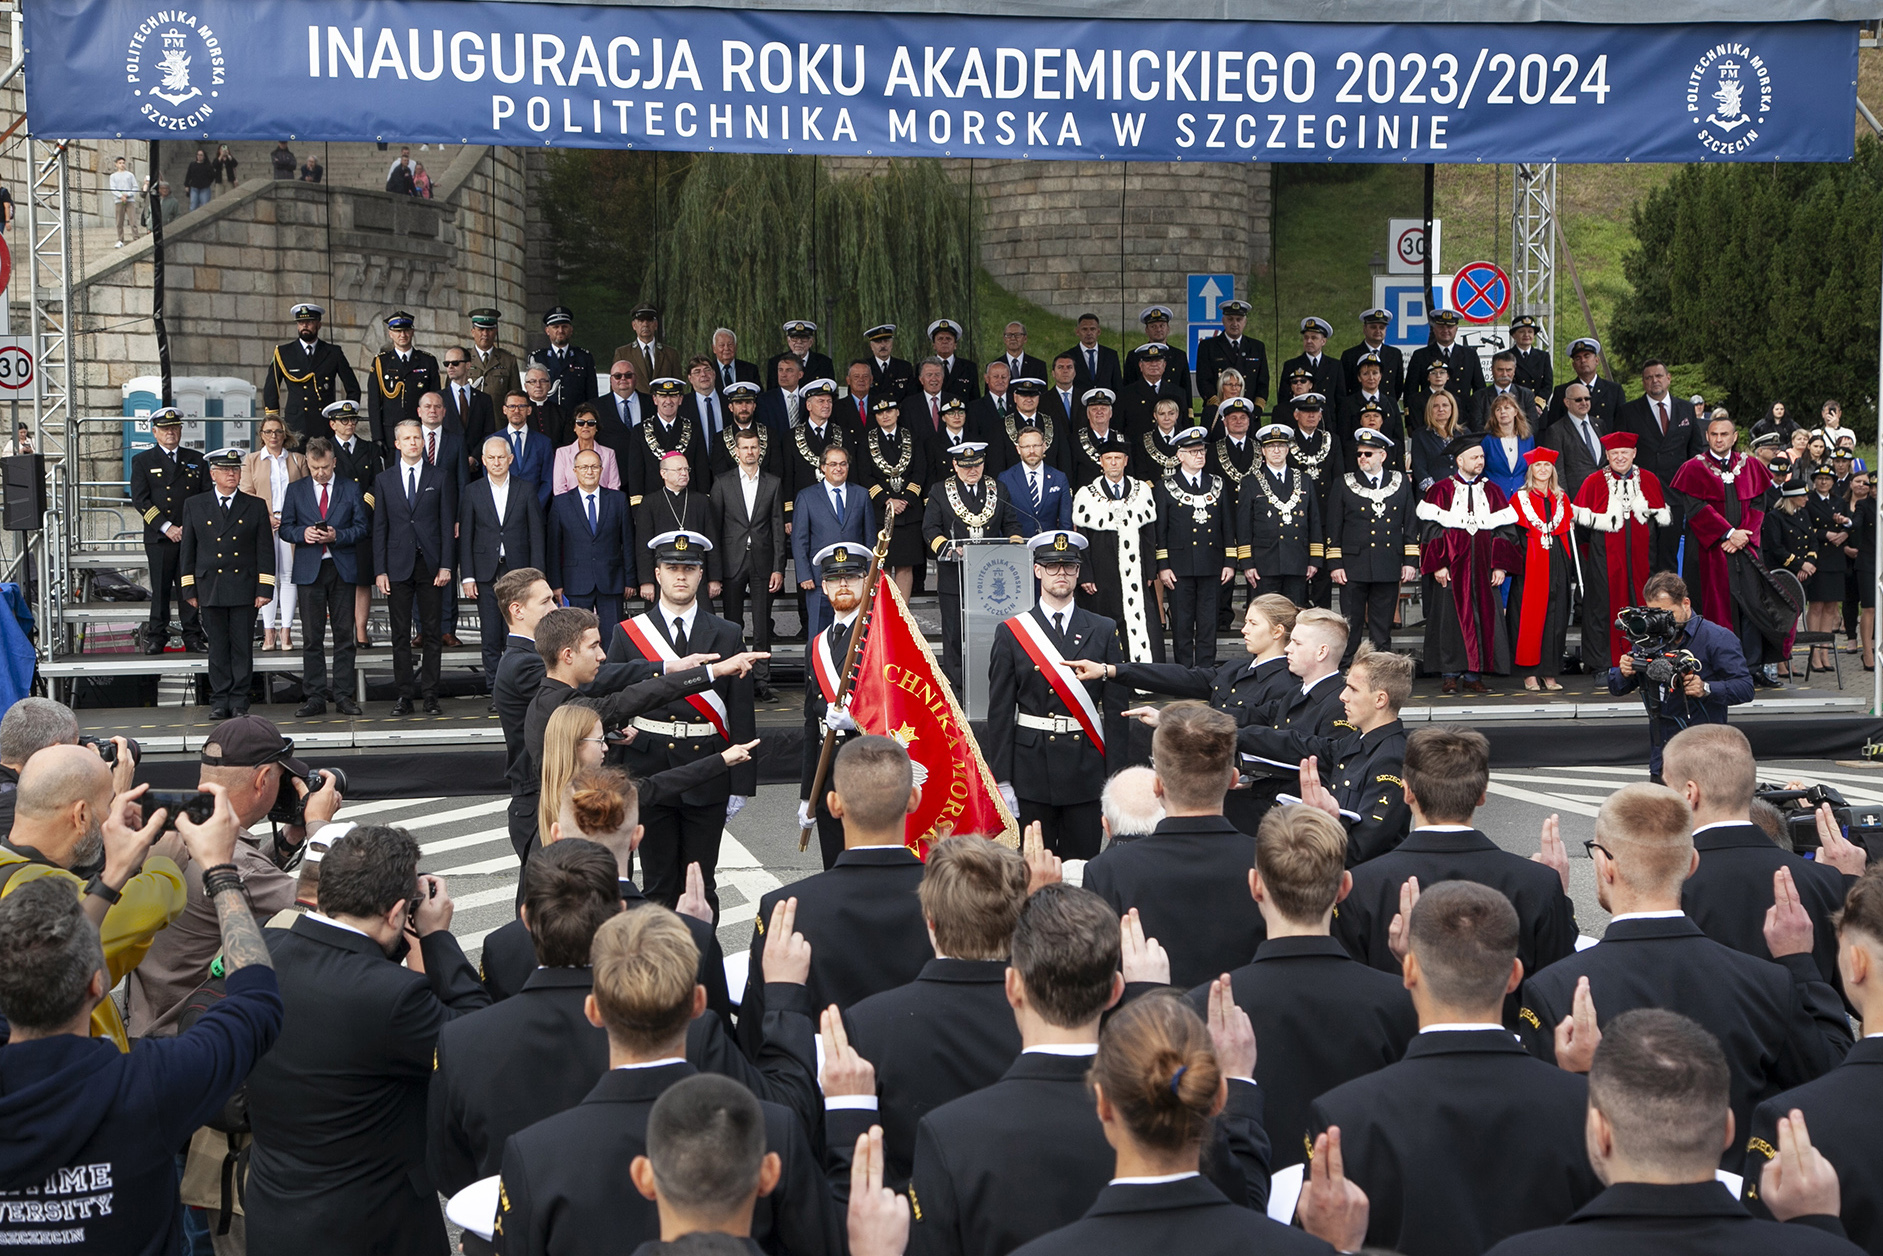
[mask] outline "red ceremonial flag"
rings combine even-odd
[[[861,731],[893,737],[908,749],[922,794],[919,808],[906,819],[905,840],[910,849],[925,858],[931,843],[953,834],[980,834],[1017,848],[1018,826],[1004,804],[952,690],[914,622],[893,580],[880,573],[868,627],[852,686],[850,711]]]

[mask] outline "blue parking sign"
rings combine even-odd
[[[1234,299],[1235,283],[1233,274],[1193,274],[1188,275],[1188,323],[1220,323],[1220,307],[1222,303]]]
[[[1450,307],[1447,298],[1452,276],[1436,276],[1429,297],[1422,297],[1418,277],[1375,276],[1375,305],[1385,309],[1393,316],[1384,342],[1401,348],[1416,348],[1425,346],[1429,340],[1428,310],[1435,308],[1441,309]]]

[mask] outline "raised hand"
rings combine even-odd
[[[1816,809],[1815,818],[1820,844],[1817,861],[1831,865],[1847,876],[1861,875],[1868,862],[1867,850],[1845,839],[1830,803],[1823,803]]]
[[[1126,982],[1151,982],[1157,984],[1170,984],[1169,957],[1155,938],[1146,938],[1137,908],[1131,908],[1121,921],[1121,968]]]
[[[1530,857],[1531,861],[1542,863],[1557,871],[1565,894],[1569,891],[1570,872],[1567,852],[1560,835],[1560,820],[1558,814],[1551,814],[1543,821],[1540,842],[1540,851]]]
[[[841,1014],[834,1004],[825,1009],[820,1018],[820,1032],[825,1044],[824,1061],[820,1078],[821,1089],[826,1097],[846,1095],[875,1095],[874,1067],[849,1045]]]
[[[883,1127],[873,1125],[868,1132],[859,1136],[853,1157],[847,1219],[850,1256],[902,1256],[908,1244],[910,1231],[910,1208],[906,1196],[883,1186],[885,1159]]]
[[[1036,821],[1028,825],[1023,836],[1023,856],[1029,871],[1028,895],[1047,884],[1062,881],[1062,862],[1058,856],[1044,848],[1041,822]]]
[[[1257,1061],[1257,1043],[1251,1020],[1245,1011],[1235,1002],[1229,975],[1223,974],[1210,984],[1208,1000],[1208,1027],[1219,1065],[1224,1076],[1253,1080],[1253,1071]]]
[[[1841,1204],[1840,1183],[1835,1169],[1811,1143],[1802,1110],[1793,1109],[1777,1122],[1778,1155],[1764,1166],[1759,1186],[1761,1198],[1776,1219],[1783,1221],[1804,1216],[1839,1216]]]
[[[1771,955],[1776,959],[1786,955],[1808,953],[1812,950],[1814,929],[1812,920],[1803,907],[1789,869],[1782,866],[1774,872],[1774,904],[1766,914],[1763,931]]]
[[[808,980],[812,948],[803,935],[795,931],[795,916],[799,901],[794,896],[776,903],[767,927],[764,963],[766,981],[802,985]]]
[[[1296,1215],[1305,1231],[1322,1239],[1341,1252],[1355,1252],[1364,1245],[1370,1209],[1364,1190],[1344,1176],[1339,1127],[1331,1126],[1315,1139],[1312,1157],[1297,1205]]]
[[[685,890],[675,906],[678,914],[711,923],[713,919],[712,911],[705,893],[703,873],[698,862],[692,862],[687,866]]]
[[[1389,950],[1402,964],[1409,947],[1410,916],[1420,897],[1420,886],[1417,877],[1409,877],[1400,887],[1398,911],[1389,922],[1388,939]]]
[[[1602,1038],[1588,977],[1583,975],[1578,980],[1573,999],[1571,1014],[1563,1019],[1554,1029],[1554,1045],[1558,1066],[1567,1071],[1586,1074],[1590,1070],[1594,1053]]]

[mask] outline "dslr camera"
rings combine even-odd
[[[311,769],[303,776],[297,776],[284,768],[275,801],[267,818],[280,826],[304,827],[306,823],[306,806],[308,798],[324,788],[329,788],[328,777],[332,779],[332,786],[342,794],[346,792],[346,776],[341,768]],[[297,780],[307,787],[307,795],[302,795],[294,787]]]
[[[1874,811],[1858,812],[1835,787],[1819,783],[1795,789],[1760,784],[1754,796],[1774,805],[1785,818],[1787,837],[1794,852],[1804,854],[1815,850],[1821,845],[1816,822],[1817,808],[1828,803],[1832,808],[1834,818],[1847,840],[1864,848],[1874,859],[1883,849],[1883,816]]]
[[[78,744],[92,747],[107,766],[114,767],[118,764],[119,752],[115,741],[108,737],[103,738],[89,735],[81,735],[78,739]],[[135,739],[125,738],[133,766],[141,762],[142,750],[141,746]]]
[[[1615,626],[1628,640],[1637,672],[1647,683],[1665,690],[1676,689],[1687,676],[1700,674],[1701,662],[1691,651],[1677,646],[1681,629],[1671,610],[1657,607],[1635,606],[1622,609],[1616,616]]]

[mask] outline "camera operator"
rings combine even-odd
[[[1659,784],[1662,779],[1662,746],[1667,738],[1692,725],[1727,723],[1727,707],[1749,701],[1753,694],[1752,678],[1738,636],[1730,627],[1712,623],[1693,611],[1685,582],[1673,572],[1656,572],[1643,584],[1643,607],[1671,613],[1672,629],[1655,652],[1663,657],[1651,659],[1640,640],[1608,670],[1609,692],[1620,696],[1641,686],[1649,662],[1671,661],[1677,672],[1672,683],[1647,695],[1651,721],[1658,703],[1658,726],[1650,729],[1650,779]]]
[[[31,755],[46,746],[81,743],[76,717],[68,707],[51,699],[28,697],[13,704],[0,721],[0,837],[12,829],[20,771]],[[138,756],[136,743],[118,736],[107,740],[85,739],[112,768],[115,792],[122,793],[130,788]]]
[[[97,930],[103,949],[103,959],[112,987],[143,959],[153,937],[179,916],[185,903],[182,841],[174,832],[153,847],[152,841],[162,829],[163,816],[141,821],[137,800],[144,790],[116,791],[113,774],[90,747],[54,744],[35,753],[21,770],[14,827],[0,851],[0,900],[39,880],[63,880]],[[92,1012],[93,1035],[110,1038],[121,1051],[129,1048],[115,1001],[104,998]],[[0,960],[0,968],[13,962],[10,957]]]
[[[234,858],[250,908],[261,924],[295,903],[297,880],[293,868],[309,830],[332,820],[341,805],[340,782],[331,771],[321,773],[322,787],[310,792],[306,782],[311,770],[293,755],[293,745],[272,722],[259,716],[243,715],[224,721],[213,730],[202,748],[199,790],[217,784],[225,790],[239,829]],[[203,890],[202,869],[191,862],[184,869],[189,898],[181,916],[157,939],[130,982],[129,1022],[133,1036],[172,1036],[187,997],[205,981],[221,942],[214,905]],[[280,819],[286,812],[304,810],[304,823],[296,824]],[[272,834],[250,831],[272,816]]]
[[[6,1218],[10,1243],[72,1251],[145,1254],[176,1251],[181,1231],[176,1149],[223,1105],[277,1036],[284,1015],[269,955],[231,866],[236,840],[236,819],[218,788],[213,814],[200,826],[181,816],[177,826],[195,864],[209,869],[221,930],[219,945],[229,971],[225,997],[180,1036],[123,1054],[83,1037],[98,1009],[110,1005],[111,970],[97,933],[68,892],[47,876],[30,882],[0,903],[0,1007],[13,1022],[13,1040],[0,1054],[0,1127],[8,1131],[0,1155],[0,1191],[15,1193]]]

